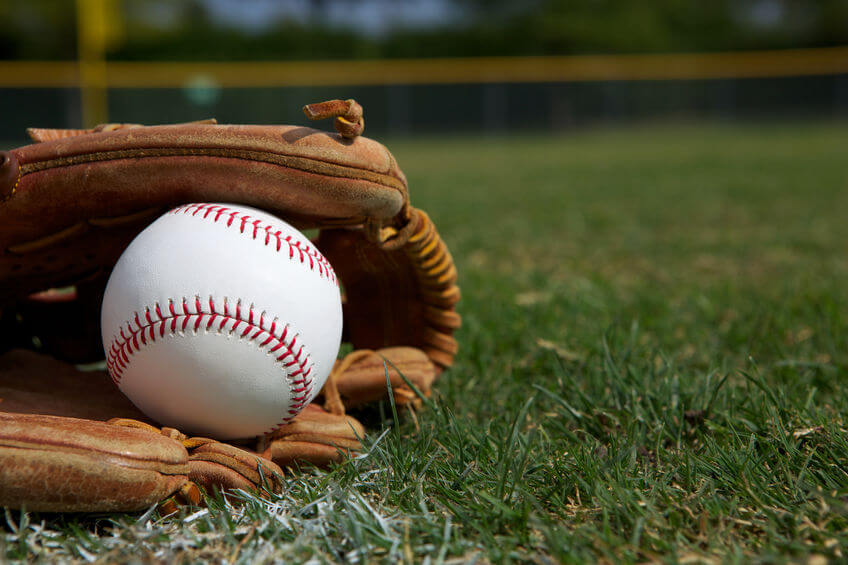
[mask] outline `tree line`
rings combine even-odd
[[[158,0],[117,0],[122,18],[112,24],[121,27],[107,53],[111,60],[181,60],[348,59],[625,53],[685,52],[814,47],[848,44],[848,0],[500,0],[452,0],[454,17],[436,26],[399,25],[381,34],[341,24],[330,24],[321,16],[328,10],[357,10],[354,0],[312,0],[309,18],[282,18],[254,30],[212,17],[208,4],[200,0],[171,3]],[[0,4],[0,59],[72,59],[76,57],[76,4],[68,0],[8,0]],[[156,9],[167,13],[167,26],[155,21]],[[250,2],[233,2],[234,8],[250,9]]]

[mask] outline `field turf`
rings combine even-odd
[[[388,406],[359,415],[372,431],[366,455],[326,471],[307,471],[289,478],[289,490],[269,505],[251,497],[239,505],[213,500],[209,509],[185,509],[181,519],[160,519],[156,514],[84,517],[6,513],[2,542],[6,558],[137,560],[230,560],[246,563],[273,559],[364,562],[609,561],[746,562],[751,560],[816,562],[847,557],[848,533],[848,297],[848,123],[774,125],[682,125],[579,132],[563,136],[386,140],[409,178],[414,204],[428,211],[451,248],[459,269],[464,319],[457,362],[438,384],[433,400],[414,417]]]

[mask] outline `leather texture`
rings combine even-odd
[[[453,334],[462,322],[454,307],[460,299],[456,268],[448,250],[428,216],[422,211],[413,209],[408,240],[396,249],[385,249],[373,244],[364,230],[348,229],[322,230],[317,244],[334,267],[344,286],[347,298],[345,305],[345,338],[360,348],[374,349],[402,345],[420,348],[440,369],[450,366],[459,348]]]
[[[40,415],[25,415],[0,412],[0,474],[0,506],[24,507],[31,510],[48,511],[104,511],[144,509],[173,494],[188,481],[189,468],[187,451],[179,442],[141,430],[119,427],[97,421]]]
[[[263,455],[286,469],[302,465],[314,465],[321,466],[340,461],[361,449],[361,441],[365,434],[365,429],[360,423],[351,417],[340,414],[332,414],[313,404],[308,406],[292,423],[277,430],[265,440]]]
[[[410,205],[406,179],[388,149],[362,136],[362,108],[352,100],[337,100],[305,107],[309,118],[334,118],[338,135],[298,126],[227,126],[210,122],[164,126],[108,124],[89,130],[30,130],[37,143],[0,154],[0,351],[0,453],[0,505],[46,511],[137,511],[160,501],[160,511],[170,513],[180,504],[202,503],[198,484],[208,489],[263,488],[279,492],[286,474],[303,465],[326,465],[361,452],[365,428],[345,410],[392,396],[398,404],[415,405],[430,394],[435,378],[452,363],[458,347],[453,335],[460,325],[456,271],[449,252],[428,216]],[[344,327],[342,337],[355,351],[335,363],[316,403],[307,405],[292,421],[267,435],[225,443],[163,426],[138,410],[112,383],[104,370],[83,371],[71,365],[103,359],[98,314],[108,275],[130,241],[167,209],[193,202],[222,202],[253,207],[279,217],[299,229],[320,228],[315,245],[332,264],[342,287]]]
[[[375,351],[371,350],[357,350],[335,364],[338,370],[335,382],[341,404],[347,408],[353,408],[388,398],[387,377],[388,377],[390,389],[396,403],[400,405],[411,404],[419,404],[418,392],[426,397],[430,396],[431,387],[439,373],[437,367],[420,348],[408,347],[390,347]],[[332,400],[325,398],[325,405]],[[418,391],[411,389],[408,383]]]
[[[406,181],[391,154],[380,144],[362,137],[351,140],[302,126],[232,126],[205,124],[168,126],[153,126],[89,133],[31,145],[0,154],[0,200],[0,246],[5,252],[0,258],[0,299],[19,298],[36,290],[67,285],[98,270],[108,270],[134,236],[159,215],[172,207],[189,202],[230,202],[256,207],[286,219],[299,229],[332,225],[357,225],[367,220],[390,223],[408,204]]]

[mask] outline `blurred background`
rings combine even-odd
[[[333,98],[355,98],[365,106],[368,136],[466,132],[501,134],[524,130],[558,130],[602,124],[666,120],[743,120],[848,116],[848,46],[848,0],[358,0],[75,0],[4,0],[0,6],[0,102],[4,108],[0,139],[23,144],[25,127],[82,127],[104,122],[170,123],[213,117],[224,123],[303,123],[302,104]]]

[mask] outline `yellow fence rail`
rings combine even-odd
[[[616,55],[378,60],[366,61],[177,62],[106,62],[102,79],[105,88],[180,88],[200,80],[229,88],[304,86],[430,84],[655,80],[683,80],[848,74],[848,47],[829,48],[697,54]],[[78,62],[0,61],[0,88],[68,88],[81,86],[83,78]]]

